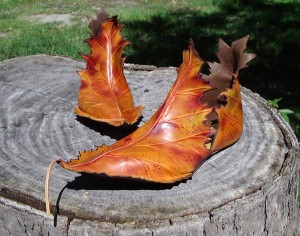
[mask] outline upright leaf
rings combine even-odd
[[[61,160],[57,161],[64,168],[75,171],[102,174],[110,176],[128,177],[163,183],[171,183],[189,177],[197,168],[204,159],[211,154],[211,151],[205,147],[206,143],[211,141],[210,136],[214,134],[214,130],[208,125],[204,123],[206,116],[213,110],[200,102],[204,92],[213,88],[199,76],[199,71],[203,63],[191,43],[188,50],[183,52],[183,62],[178,72],[178,77],[167,97],[165,101],[148,122],[133,133],[108,147],[104,146],[100,147],[96,150],[80,152],[79,159],[73,159],[69,162],[65,162]]]
[[[222,149],[232,144],[237,141],[240,137],[242,133],[243,129],[243,114],[241,97],[240,90],[240,84],[236,78],[233,82],[233,87],[222,93],[222,94],[226,96],[226,105],[215,108],[218,118],[218,129],[215,137],[213,143],[211,150],[214,151]]]
[[[131,124],[137,121],[141,114],[142,106],[135,107],[133,98],[123,72],[123,68],[124,60],[121,55],[124,48],[130,43],[122,37],[120,33],[122,27],[116,17],[107,18],[107,14],[103,13],[98,15],[97,20],[91,21],[90,26],[93,35],[85,41],[91,46],[91,55],[82,55],[87,64],[87,68],[79,73],[81,77],[81,85],[78,97],[78,106],[75,110],[77,115],[108,123],[114,126],[119,126],[125,123]]]
[[[220,61],[220,63],[209,63],[211,74],[205,78],[214,88],[213,90],[206,92],[203,101],[209,105],[215,107],[213,113],[209,114],[208,118],[216,120],[218,128],[212,144],[211,150],[216,151],[224,148],[236,142],[241,136],[243,129],[243,117],[242,104],[240,92],[240,85],[238,79],[239,70],[245,68],[248,62],[254,58],[255,54],[244,52],[248,38],[247,36],[235,41],[234,41],[230,47],[222,40],[219,41],[219,50],[216,54]]]

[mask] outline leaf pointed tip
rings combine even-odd
[[[199,54],[196,49],[194,43],[192,39],[190,39],[188,43],[188,50],[193,52],[194,53],[200,58]]]
[[[197,64],[200,64],[200,68],[199,71],[201,68],[202,65],[203,67],[204,62],[200,56],[198,52],[195,47],[194,43],[192,39],[190,39],[188,43],[188,49],[183,51],[183,61],[186,62],[190,60]],[[178,72],[180,69],[176,71]]]
[[[194,43],[191,37],[188,42],[188,46],[190,49],[190,47],[194,49],[195,49]]]

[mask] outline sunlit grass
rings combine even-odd
[[[199,1],[194,0],[190,1],[169,1],[155,0],[123,1],[125,4],[114,4],[113,1],[100,1],[92,0],[54,1],[44,0],[40,1],[32,0],[5,0],[0,2],[0,31],[4,36],[0,37],[0,60],[3,60],[14,57],[43,53],[69,56],[78,59],[78,52],[84,52],[89,49],[82,41],[89,36],[87,16],[94,17],[100,9],[104,9],[111,15],[118,15],[121,20],[127,22],[142,21],[146,21],[155,15],[163,16],[169,11],[174,11],[180,8],[187,8],[204,12],[210,12],[216,10],[216,6],[213,4],[213,0]],[[59,23],[50,23],[42,24],[30,17],[37,14],[60,14],[66,14],[67,13],[72,15],[72,26],[66,26]],[[125,37],[132,34],[127,30],[123,31]]]

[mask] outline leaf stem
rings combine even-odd
[[[45,194],[46,210],[47,214],[49,215],[51,214],[50,210],[50,206],[49,191],[49,186],[50,176],[50,172],[54,164],[58,162],[58,160],[55,160],[51,162],[47,170],[45,184]]]

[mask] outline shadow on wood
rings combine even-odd
[[[268,235],[294,235],[299,233],[300,214],[297,199],[297,185],[300,166],[298,141],[290,127],[275,110],[268,107],[266,100],[242,87],[242,96],[244,112],[244,131],[240,140],[228,148],[214,155],[195,172],[191,179],[171,185],[154,185],[146,183],[131,183],[126,180],[109,179],[75,173],[64,170],[57,165],[52,170],[50,189],[51,206],[57,209],[60,214],[55,217],[46,215],[43,210],[44,202],[44,179],[47,168],[51,161],[60,157],[66,160],[76,157],[78,150],[88,150],[103,144],[109,145],[133,130],[123,127],[121,134],[107,126],[94,124],[89,121],[78,120],[73,111],[77,103],[77,94],[81,82],[75,70],[84,67],[83,63],[61,57],[38,55],[4,61],[0,63],[1,114],[0,121],[0,155],[1,159],[0,186],[0,235],[40,234],[47,235],[218,235]],[[145,105],[143,122],[147,121],[163,101],[176,77],[176,68],[142,70],[131,65],[125,68],[125,73],[136,103]]]
[[[138,121],[134,124],[129,126],[130,125],[124,125],[119,127],[115,127],[105,123],[99,122],[86,118],[77,116],[76,119],[78,121],[87,127],[99,133],[103,136],[108,136],[112,139],[119,140],[130,134],[138,128],[138,125],[142,119],[142,117],[140,117]]]

